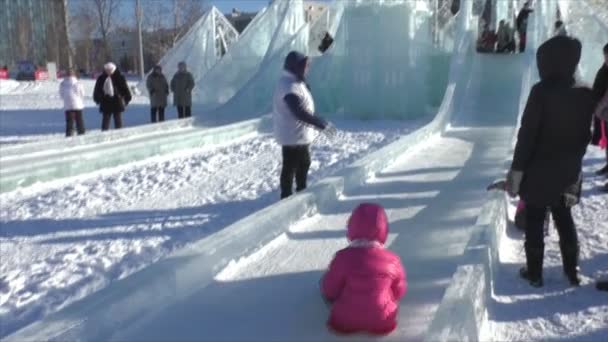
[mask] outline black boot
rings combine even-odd
[[[596,284],[596,288],[601,291],[608,291],[608,280],[603,280],[605,281],[598,281]]]
[[[526,257],[526,267],[522,267],[519,273],[522,278],[528,280],[529,284],[534,287],[538,288],[543,286],[542,271],[543,260],[544,252],[544,248],[535,248],[525,247]]]
[[[560,249],[562,258],[563,268],[564,273],[572,286],[580,286],[581,281],[578,275],[578,268],[579,250],[577,242],[567,244],[560,242]]]

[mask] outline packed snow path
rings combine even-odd
[[[147,321],[115,335],[118,340],[255,340],[260,341],[325,340],[334,338],[324,328],[328,313],[319,295],[318,282],[334,253],[346,246],[345,225],[351,210],[359,203],[366,201],[378,202],[387,209],[391,230],[388,247],[400,255],[407,270],[409,290],[401,306],[398,330],[386,339],[395,341],[418,340],[422,338],[461,258],[479,211],[484,203],[485,188],[503,169],[504,161],[509,151],[519,107],[524,56],[490,56],[478,55],[475,59],[466,87],[466,92],[457,105],[450,130],[422,144],[354,191],[347,193],[337,202],[297,225],[251,256],[224,269],[211,285],[173,305]]]

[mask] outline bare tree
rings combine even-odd
[[[95,5],[96,15],[98,24],[99,32],[101,35],[104,46],[105,54],[105,58],[108,60],[112,58],[111,47],[110,49],[109,33],[113,30],[115,22],[115,17],[118,13],[118,11],[120,4],[120,0],[91,0]]]
[[[172,48],[177,42],[204,13],[205,0],[173,0],[173,13],[174,19],[173,32],[171,44]]]
[[[195,22],[203,16],[204,10],[205,0],[174,0],[171,2],[159,1],[145,7],[143,20],[145,29],[147,33],[144,39],[144,46],[147,63],[157,63],[164,54],[170,49],[185,35]],[[169,14],[172,13],[173,17]]]
[[[88,70],[91,70],[93,66],[92,63],[97,63],[97,61],[93,62],[94,34],[97,29],[96,19],[97,19],[96,11],[94,3],[89,1],[84,2],[80,2],[78,7],[70,18],[70,23],[71,36],[75,43],[75,64],[81,68]]]
[[[17,36],[17,42],[18,58],[23,59],[31,59],[30,49],[32,42],[32,28],[31,21],[27,15],[21,14],[16,22],[17,30],[16,28]]]

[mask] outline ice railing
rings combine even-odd
[[[125,140],[115,140],[109,139],[104,135],[98,135],[105,140],[95,144],[85,143],[68,149],[50,150],[18,156],[0,158],[0,192],[5,192],[28,186],[36,183],[75,176],[156,156],[165,155],[184,149],[214,146],[245,137],[253,135],[265,130],[270,125],[266,118],[243,121],[229,125],[211,128],[197,128],[187,127],[180,129],[169,129],[148,135],[135,135]]]
[[[327,201],[336,201],[342,193],[363,184],[370,175],[383,169],[412,148],[432,135],[440,133],[445,127],[453,110],[454,90],[468,72],[463,66],[471,60],[474,52],[470,30],[473,21],[469,11],[468,0],[464,0],[464,14],[459,14],[459,33],[450,70],[450,81],[441,108],[433,121],[421,129],[371,154],[334,175],[314,185],[298,195],[272,205],[240,221],[181,250],[154,264],[22,329],[7,337],[5,341],[42,340],[108,340],[114,338],[120,339],[121,333],[171,305],[189,296],[212,282],[216,274],[233,260],[250,255],[285,231],[304,216],[326,205]]]

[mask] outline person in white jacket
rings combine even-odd
[[[335,134],[336,130],[333,126],[315,114],[314,100],[305,79],[305,75],[308,69],[308,57],[296,51],[291,51],[286,58],[284,66],[284,75],[280,78],[274,94],[273,105],[273,122],[275,139],[282,148],[282,155],[283,161],[280,179],[281,199],[288,197],[293,193],[293,181],[295,176],[296,184],[296,192],[304,190],[307,186],[307,176],[311,161],[309,147],[316,136],[315,130],[323,131],[330,136]]]
[[[69,75],[60,84],[59,92],[64,104],[66,123],[66,136],[68,137],[73,135],[74,131],[74,124],[76,124],[76,128],[78,135],[83,135],[85,132],[85,128],[83,119],[84,99],[84,89],[82,85],[78,80],[76,71],[73,69],[69,69]]]

